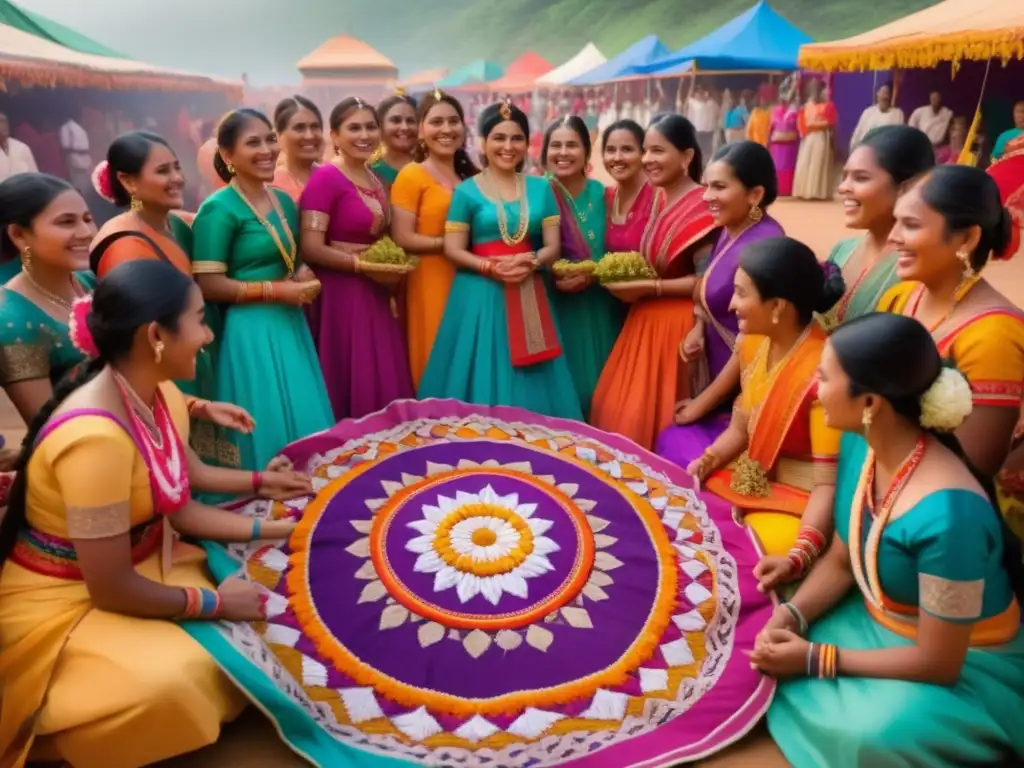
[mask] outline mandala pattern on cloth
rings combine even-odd
[[[751,627],[740,640],[746,648],[771,611],[747,574],[757,554],[721,504],[719,517],[746,562],[740,566],[698,494],[676,484],[646,461],[611,444],[614,438],[582,425],[499,408],[453,410],[450,401],[399,404],[353,425],[330,446],[322,436],[309,439],[316,448],[298,461],[314,475],[315,498],[282,504],[251,502],[247,514],[278,517],[301,510],[301,522],[287,545],[236,545],[245,575],[268,590],[268,621],[229,629],[232,641],[335,739],[370,753],[432,766],[663,766],[711,754],[745,734],[768,706],[772,683],[753,672],[736,648],[741,606]],[[755,615],[748,619],[746,600],[756,601]]]

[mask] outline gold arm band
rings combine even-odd
[[[317,211],[304,211],[301,216],[301,228],[304,230],[320,232],[327,232],[330,221],[330,215]]]
[[[227,266],[224,262],[210,261],[194,261],[192,264],[192,275],[209,274],[227,274]]]
[[[560,225],[560,215],[553,215],[543,219],[542,224],[542,228],[546,228]]]
[[[128,533],[131,527],[130,508],[129,502],[125,501],[97,507],[87,507],[67,506],[66,511],[66,521],[69,539],[100,539],[113,537]]]
[[[445,233],[455,233],[468,232],[470,228],[468,224],[461,222],[449,221],[445,223]]]

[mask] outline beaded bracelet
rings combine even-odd
[[[793,546],[788,553],[788,559],[793,567],[793,576],[798,577],[802,576],[820,556],[825,547],[825,537],[821,532],[810,526],[803,526],[799,531]]]
[[[789,601],[781,603],[790,613],[797,622],[798,624],[798,632],[801,636],[805,635],[808,629],[808,623],[799,609]]]

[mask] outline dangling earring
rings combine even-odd
[[[866,436],[872,424],[873,419],[873,415],[871,411],[867,408],[865,408],[862,413],[862,425],[865,437]]]
[[[24,271],[29,271],[31,266],[32,254],[30,247],[26,247],[21,254],[21,260]]]
[[[138,213],[142,211],[144,207],[143,202],[132,193],[130,200],[130,209],[132,213]]]
[[[772,317],[772,324],[776,325],[778,324],[780,319],[778,314],[773,312]]]
[[[748,216],[751,222],[756,223],[760,222],[763,218],[764,214],[763,210],[761,209],[759,205],[755,204],[749,211]]]
[[[229,175],[234,176],[236,175],[236,170],[232,163],[227,163],[226,166],[227,171]]]
[[[957,259],[962,263],[964,280],[971,279],[976,274],[970,260],[970,253],[962,249],[956,252]]]
[[[154,346],[155,363],[159,365],[161,363],[165,345],[162,341],[157,341]]]

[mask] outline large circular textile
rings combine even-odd
[[[771,602],[757,591],[751,571],[759,556],[746,531],[733,523],[726,504],[697,494],[681,470],[621,439],[578,423],[539,416],[515,409],[432,400],[403,402],[294,444],[285,453],[314,476],[315,498],[282,504],[251,502],[243,511],[260,516],[302,515],[289,543],[233,546],[247,576],[268,590],[268,621],[230,635],[236,649],[267,673],[278,693],[301,705],[318,732],[319,752],[303,747],[303,729],[290,726],[269,701],[261,702],[289,743],[316,764],[478,766],[669,766],[708,755],[742,737],[756,722],[770,703],[774,684],[754,671],[743,654],[771,613]],[[325,761],[322,743],[328,736],[340,752]]]

